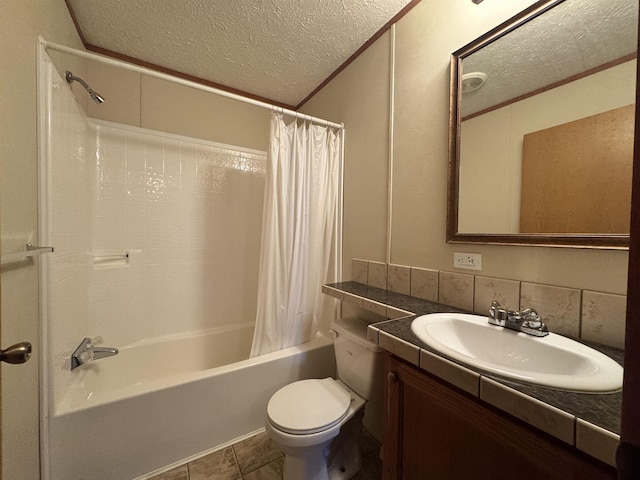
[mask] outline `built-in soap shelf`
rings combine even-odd
[[[46,247],[34,246],[30,243],[26,243],[25,251],[10,254],[2,255],[0,259],[0,264],[2,265],[24,261],[24,260],[43,254],[48,253],[52,253],[55,249],[52,247]]]
[[[129,251],[115,253],[103,252],[93,253],[92,256],[93,265],[95,269],[104,268],[124,267],[129,266],[132,253],[140,251],[138,250],[127,250]]]

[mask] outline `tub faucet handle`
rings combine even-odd
[[[89,349],[86,350],[82,352],[77,355],[77,360],[79,360],[79,363],[82,364],[90,362],[94,360],[94,354],[93,350],[89,348]]]
[[[97,347],[96,344],[100,344],[103,340],[101,336],[99,336],[92,339],[88,337],[84,338],[80,345],[76,348],[71,357],[71,371],[83,364],[118,354],[118,349],[110,347]]]

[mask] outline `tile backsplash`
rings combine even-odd
[[[514,310],[534,307],[541,315],[551,331],[623,349],[626,314],[626,296],[608,293],[526,282],[517,280],[391,264],[360,259],[352,259],[353,281],[452,306],[483,315],[487,314],[491,302],[497,299],[504,307]],[[376,311],[373,307],[362,306],[366,309]]]

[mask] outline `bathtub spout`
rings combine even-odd
[[[107,347],[93,347],[94,358],[93,359],[95,360],[111,356],[118,354],[118,350],[117,348]]]
[[[93,339],[86,337],[81,343],[74,352],[71,357],[71,370],[72,370],[86,363],[118,354],[118,349],[110,347],[98,347],[94,345],[101,342],[103,338],[99,337]]]

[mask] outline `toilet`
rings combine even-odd
[[[384,357],[382,349],[366,338],[367,322],[359,318],[352,317],[338,319],[332,323],[337,371],[337,379],[330,378],[301,380],[285,386],[276,392],[268,402],[265,427],[268,434],[284,453],[283,480],[346,480],[352,478],[360,469],[362,465],[360,442],[365,403],[374,397],[377,403],[382,404],[382,395],[384,368]]]

